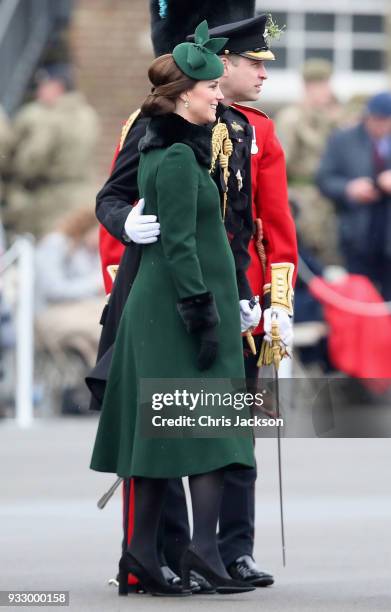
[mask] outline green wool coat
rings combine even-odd
[[[138,176],[139,192],[146,200],[145,213],[157,215],[161,230],[160,240],[143,248],[140,267],[126,304],[119,327],[90,467],[95,470],[116,473],[121,477],[135,476],[170,478],[207,472],[227,466],[244,468],[254,466],[253,440],[250,434],[246,437],[182,438],[146,437],[141,430],[140,379],[203,379],[206,392],[209,379],[245,378],[240,326],[239,303],[234,262],[221,215],[218,190],[209,174],[211,142],[210,128],[191,124],[175,114],[152,119],[145,138],[140,143],[141,157]],[[217,359],[209,370],[200,373],[196,366],[199,341],[196,335],[188,334],[176,306],[179,299],[200,294],[211,291],[214,295],[220,318],[218,329],[219,347]],[[239,416],[249,416],[245,409]]]

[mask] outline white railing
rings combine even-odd
[[[17,425],[22,428],[29,428],[33,421],[33,379],[34,357],[34,334],[33,330],[34,308],[34,243],[32,238],[28,236],[19,236],[11,247],[2,257],[0,261],[0,269],[2,277],[6,270],[12,266],[16,266],[17,276],[16,317],[16,362],[15,387],[15,401],[16,409],[15,414]]]

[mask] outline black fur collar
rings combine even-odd
[[[195,124],[189,122],[176,113],[171,113],[151,118],[147,128],[146,135],[140,140],[139,147],[139,152],[145,152],[151,149],[158,148],[165,148],[177,143],[182,143],[191,147],[199,163],[210,168],[211,162],[211,146],[212,126],[202,126]]]

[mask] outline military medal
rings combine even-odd
[[[258,153],[258,149],[259,151],[256,141],[256,137],[255,126],[253,126],[253,136],[251,148],[251,154],[255,154]]]
[[[240,131],[244,131],[244,129],[240,124],[235,121],[231,123],[231,125],[232,129],[236,132]]]

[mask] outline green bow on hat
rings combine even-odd
[[[176,46],[173,51],[173,57],[176,64],[185,75],[196,80],[212,80],[222,76],[224,68],[220,58],[215,54],[221,50],[228,40],[227,38],[209,38],[208,24],[206,19],[197,26],[195,33],[195,43],[182,43]]]

